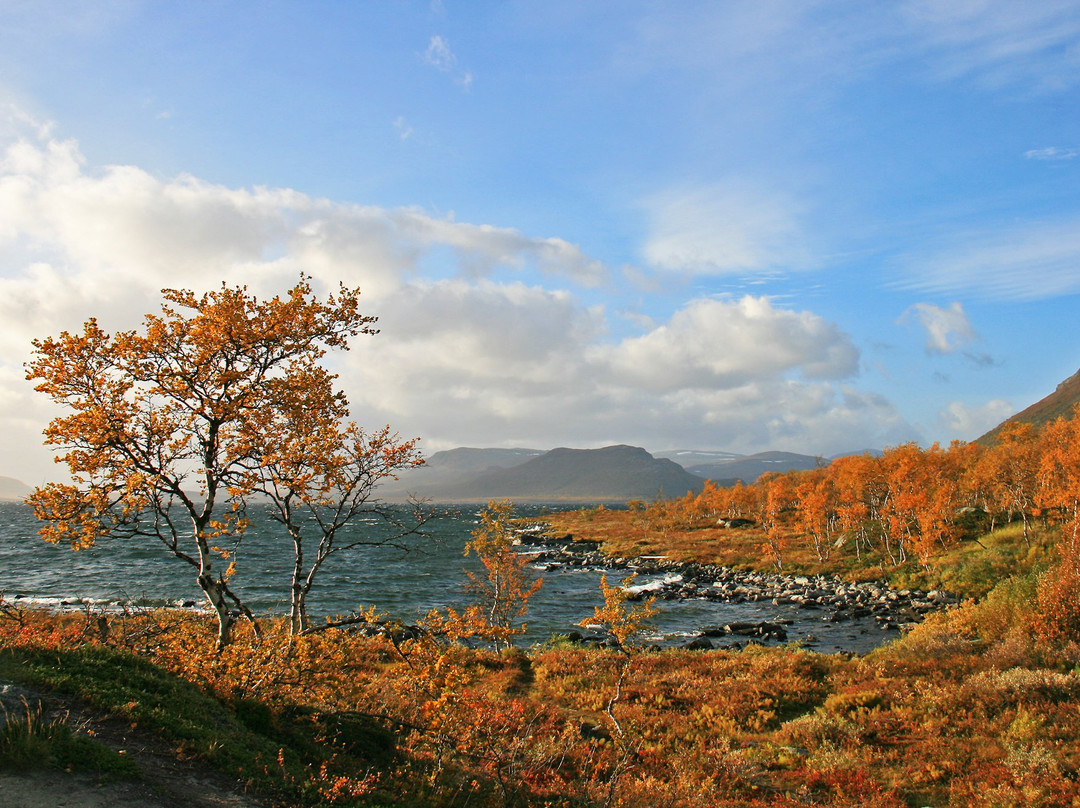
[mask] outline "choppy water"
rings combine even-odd
[[[39,526],[28,505],[0,501],[0,591],[6,599],[25,599],[50,605],[86,600],[101,604],[144,601],[163,604],[202,600],[192,567],[168,555],[165,549],[149,540],[102,540],[96,548],[77,552],[42,541],[36,534]],[[475,508],[432,524],[428,538],[417,541],[408,553],[389,547],[368,547],[334,557],[324,567],[309,598],[310,615],[345,615],[368,605],[406,622],[414,622],[433,608],[467,603],[465,570],[478,568],[475,559],[462,554],[476,520]],[[662,602],[652,640],[674,644],[706,627],[735,621],[792,620],[788,628],[789,641],[802,641],[815,650],[864,652],[897,635],[880,630],[871,618],[838,624],[823,621],[820,614],[768,602],[732,604],[693,600]],[[253,523],[236,556],[238,570],[233,586],[256,612],[287,612],[291,545],[284,533],[255,509],[251,514]],[[542,573],[545,582],[530,604],[526,642],[535,643],[572,630],[600,604],[600,569],[563,568]],[[525,505],[517,511],[522,516],[539,516],[543,509]],[[359,523],[350,528],[375,535],[376,525]]]

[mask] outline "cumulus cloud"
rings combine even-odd
[[[959,401],[950,403],[939,415],[939,420],[942,426],[948,433],[962,440],[973,440],[984,434],[1015,414],[1015,410],[1008,401],[1001,399],[994,399],[981,405],[971,406]]]
[[[901,269],[905,277],[895,284],[901,288],[945,294],[961,292],[988,300],[1039,300],[1080,292],[1080,216],[1070,216],[1057,219],[1029,222],[987,230],[961,233],[938,245],[937,250],[911,257]]]
[[[813,264],[801,222],[801,207],[785,194],[763,190],[740,182],[731,182],[726,184],[706,187],[682,187],[658,194],[645,202],[650,232],[642,250],[645,260],[654,267],[698,274],[725,274],[808,268]]]
[[[976,339],[977,335],[969,321],[961,303],[955,301],[947,308],[928,303],[918,303],[909,308],[900,319],[902,323],[913,317],[926,332],[925,350],[930,354],[950,354],[955,353]]]
[[[777,378],[794,371],[809,379],[842,379],[856,373],[859,353],[849,338],[834,325],[809,312],[794,312],[775,308],[768,298],[745,296],[741,300],[697,299],[674,314],[670,321],[641,336],[627,339],[616,346],[598,352],[616,378],[653,390],[732,388],[765,378]]]
[[[8,253],[6,276],[19,250],[70,265],[77,275],[122,278],[156,288],[179,277],[195,283],[220,278],[223,266],[240,275],[262,275],[280,259],[293,274],[301,262],[313,273],[326,269],[334,281],[347,268],[347,279],[382,291],[398,286],[403,271],[415,270],[418,260],[432,250],[449,247],[472,274],[535,268],[546,274],[571,276],[592,285],[607,277],[603,265],[563,239],[529,237],[514,229],[464,223],[431,216],[418,209],[390,209],[340,204],[314,198],[286,189],[233,189],[185,176],[163,181],[134,166],[112,166],[88,172],[76,143],[22,139],[11,144],[0,158],[0,244]]]

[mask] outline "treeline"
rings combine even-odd
[[[1024,541],[1029,544],[1035,521],[1057,523],[1063,527],[1062,558],[1080,559],[1080,408],[1071,418],[1061,418],[1041,428],[1018,422],[1007,424],[992,447],[955,441],[945,448],[936,443],[925,450],[912,442],[887,449],[879,458],[870,455],[846,456],[814,470],[766,474],[752,484],[721,487],[709,480],[701,493],[652,504],[631,503],[647,523],[691,528],[752,522],[764,532],[763,550],[779,570],[783,568],[786,553],[801,542],[823,563],[844,553],[861,560],[867,552],[895,567],[915,563],[929,568],[936,557],[967,537],[974,538],[1005,522],[1022,521]]]

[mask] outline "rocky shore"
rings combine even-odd
[[[695,599],[728,603],[762,603],[793,607],[806,612],[807,619],[835,623],[872,618],[882,631],[898,631],[921,622],[927,614],[958,602],[957,596],[942,590],[892,589],[883,581],[848,582],[834,575],[803,576],[739,570],[715,565],[671,560],[661,556],[626,558],[611,557],[601,553],[598,542],[574,539],[571,535],[552,539],[544,525],[533,525],[519,532],[518,543],[532,555],[534,564],[541,570],[574,567],[600,568],[638,575],[640,580],[629,587],[632,600],[651,596],[662,601]],[[702,628],[698,635],[687,639],[684,648],[735,647],[721,642],[724,638],[783,641],[787,639],[786,621],[736,622]]]

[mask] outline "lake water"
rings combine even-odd
[[[86,601],[105,606],[129,601],[175,606],[186,601],[203,602],[192,567],[170,556],[164,547],[149,540],[102,540],[96,548],[77,552],[45,542],[36,535],[39,526],[29,507],[17,502],[0,502],[0,593],[9,600],[17,598],[50,606]],[[432,608],[467,603],[466,571],[479,568],[474,556],[464,557],[463,549],[478,518],[475,506],[432,524],[427,538],[417,540],[409,553],[387,547],[368,547],[332,558],[324,567],[308,600],[311,617],[347,614],[370,605],[406,623],[415,622]],[[769,602],[719,603],[691,599],[661,602],[651,641],[675,645],[707,627],[737,621],[790,620],[788,638],[824,652],[847,651],[864,652],[897,635],[880,629],[871,618],[830,624],[818,613]],[[235,557],[238,569],[233,588],[259,613],[287,612],[289,572],[292,558],[291,543],[280,528],[259,513],[257,506],[251,511],[252,524]],[[562,568],[542,573],[544,584],[531,602],[525,643],[537,643],[574,630],[602,601],[599,588],[601,569]],[[543,508],[523,505],[516,513],[521,516],[542,518]],[[357,523],[349,528],[376,537],[377,524]],[[609,579],[623,577],[623,571],[609,571]]]

